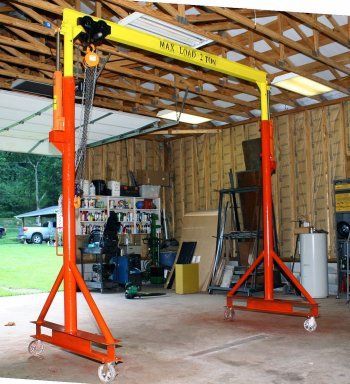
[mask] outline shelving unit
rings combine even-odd
[[[81,202],[81,206],[78,210],[77,234],[82,235],[86,235],[90,234],[93,229],[98,229],[101,231],[103,231],[105,223],[109,215],[108,210],[107,200],[108,196],[89,196],[83,198]]]
[[[103,196],[87,196],[82,199],[82,203],[78,213],[77,234],[82,235],[90,234],[93,229],[99,229],[103,231],[106,222],[109,216],[112,211],[117,213],[118,219],[122,223],[121,233],[136,234],[146,234],[150,233],[151,214],[157,214],[158,218],[157,224],[160,224],[160,198],[127,197]],[[154,207],[152,208],[138,208],[139,204],[142,204],[145,200]],[[156,231],[160,234],[160,228]]]
[[[350,297],[350,281],[349,283],[350,275],[350,242],[348,238],[342,238],[337,230],[336,234],[337,254],[337,281],[338,285],[337,294],[337,298],[341,297],[344,292],[346,295],[346,303],[349,303]],[[340,180],[334,180],[335,217],[335,223],[336,227],[342,222],[350,224],[350,179],[344,179]]]

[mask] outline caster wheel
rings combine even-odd
[[[44,351],[44,344],[39,340],[34,340],[32,341],[31,341],[28,347],[28,351],[31,355],[36,356],[42,356],[42,355]]]
[[[104,383],[110,383],[116,378],[117,374],[115,367],[113,363],[107,363],[99,366],[98,371],[98,376],[101,382]]]
[[[309,332],[313,332],[315,331],[317,327],[317,323],[314,317],[311,317],[304,321],[304,326],[305,330]]]
[[[233,308],[226,307],[226,308],[224,312],[224,319],[229,321],[230,319],[230,321],[234,320],[235,316],[235,313]]]

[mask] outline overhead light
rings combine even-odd
[[[139,12],[134,12],[123,19],[119,21],[119,24],[145,32],[154,35],[174,41],[181,44],[189,46],[193,48],[198,48],[203,46],[214,41],[205,37],[190,31],[152,17]]]
[[[157,113],[157,117],[158,117],[169,120],[178,121],[186,123],[195,125],[210,121],[212,120],[210,119],[199,116],[189,114],[185,113],[182,113],[170,110],[162,110]]]
[[[288,73],[275,77],[271,84],[290,91],[298,93],[305,96],[313,96],[321,94],[332,91],[333,89],[329,87],[317,82],[296,74],[294,73]]]

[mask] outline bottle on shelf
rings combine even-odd
[[[78,214],[80,222],[80,234],[89,234],[93,228],[99,227],[103,229],[104,225],[108,218],[109,214],[112,210],[117,213],[117,220],[122,223],[121,233],[131,235],[136,233],[143,234],[150,233],[151,214],[155,213],[159,215],[159,198],[149,199],[130,197],[85,196],[82,200],[82,204]],[[143,203],[145,200],[149,200],[145,207]]]

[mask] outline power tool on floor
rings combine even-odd
[[[167,293],[155,292],[144,292],[140,291],[141,287],[136,285],[132,283],[128,283],[125,287],[126,289],[125,293],[125,297],[128,299],[133,299],[135,298],[160,296],[164,295]]]

